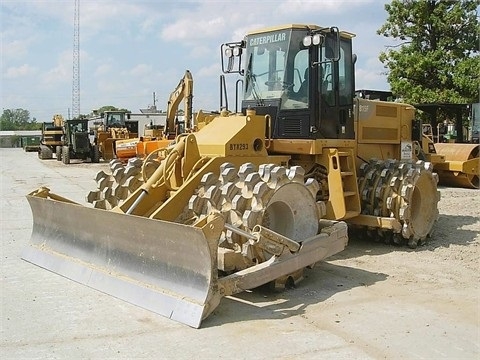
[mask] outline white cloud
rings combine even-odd
[[[11,67],[7,69],[4,76],[8,79],[12,79],[31,75],[35,73],[36,69],[28,64],[24,64],[17,67]]]
[[[112,68],[111,64],[100,64],[102,65],[97,66],[94,73],[95,76],[99,76],[107,74],[112,70]]]
[[[219,72],[219,65],[217,64],[212,64],[212,65],[200,68],[195,75],[197,77],[210,77],[217,76]]]
[[[16,94],[8,93],[9,94],[2,95],[2,102],[5,104],[15,104],[15,106],[11,106],[9,105],[5,106],[4,107],[2,103],[2,108],[20,108],[24,107],[29,104],[28,103],[28,102],[24,96],[20,94]]]
[[[4,41],[2,35],[2,50],[1,48],[2,56],[1,54],[3,60],[9,59],[20,58],[27,54],[29,44],[31,43],[31,39],[21,39],[9,41]]]
[[[129,74],[135,77],[138,77],[152,74],[153,71],[151,66],[146,64],[139,64],[137,65],[129,71]]]
[[[360,68],[356,70],[356,89],[365,89],[386,90],[390,90],[389,84],[386,80],[386,76],[382,74],[382,68],[378,68],[374,70],[367,68]]]
[[[341,1],[337,0],[323,0],[322,2],[316,1],[289,0],[288,0],[274,7],[274,9],[279,11],[282,14],[290,14],[294,13],[298,14],[305,13],[318,12],[320,8],[323,11],[330,11],[336,8],[335,4],[338,4],[339,8],[341,5]]]
[[[224,30],[225,26],[225,19],[221,18],[215,18],[207,20],[196,20],[191,16],[184,19],[179,19],[175,22],[169,25],[165,26],[161,32],[161,37],[165,40],[169,41],[180,40],[188,40],[186,41],[197,40],[203,38],[207,38],[214,37]]]
[[[211,47],[206,44],[199,44],[199,45],[192,47],[191,52],[190,50],[191,58],[201,58],[212,55],[212,51],[219,52],[218,48],[212,49],[212,47]]]
[[[157,22],[153,17],[149,17],[140,22],[139,27],[143,32],[150,32],[155,26]]]
[[[73,63],[72,52],[64,52],[61,53],[57,62],[56,66],[44,73],[41,77],[42,85],[50,87],[54,87],[61,83],[72,82],[72,73]]]

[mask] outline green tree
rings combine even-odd
[[[384,6],[388,16],[386,23],[376,32],[386,37],[395,39],[400,42],[397,46],[390,46],[378,57],[387,70],[387,78],[393,93],[408,103],[469,103],[478,102],[480,83],[480,58],[478,49],[480,28],[477,18],[478,0],[453,1],[447,0],[394,0]]]
[[[30,119],[30,114],[28,110],[23,109],[8,109],[4,110],[0,118],[0,130],[37,130],[41,128],[41,124],[36,123],[36,118]]]
[[[106,105],[101,107],[98,109],[94,111],[99,114],[106,111],[121,111],[130,112],[129,110],[122,108],[118,108],[114,106],[110,105]]]

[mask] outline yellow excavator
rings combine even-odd
[[[167,139],[175,139],[178,135],[191,130],[193,127],[192,119],[193,115],[193,78],[190,71],[186,70],[184,75],[175,89],[170,96],[167,105],[167,115],[165,132]],[[177,117],[177,113],[179,106],[182,101],[184,101],[184,121],[180,122]]]
[[[223,296],[231,295],[269,283],[279,289],[302,280],[304,269],[344,249],[348,243],[347,222],[354,232],[361,232],[375,239],[415,247],[430,235],[438,215],[438,179],[430,163],[416,159],[413,142],[421,140],[421,127],[415,126],[413,106],[405,104],[354,99],[354,71],[355,55],[351,53],[354,34],[331,27],[292,24],[249,32],[241,41],[221,45],[223,73],[236,73],[244,79],[242,109],[235,113],[225,110],[207,121],[199,131],[178,135],[153,173],[145,173],[143,183],[120,204],[107,211],[77,204],[42,187],[27,195],[33,216],[32,238],[22,256],[27,261],[190,326],[197,327],[214,311]],[[174,132],[170,121],[166,133]]]
[[[143,137],[133,138],[115,141],[115,153],[117,158],[126,162],[129,158],[138,157],[144,157],[156,150],[165,148],[170,143],[180,134],[194,130],[194,124],[192,123],[193,111],[192,103],[193,95],[193,78],[190,71],[186,70],[184,75],[179,82],[171,94],[167,103],[166,120],[165,126],[154,125],[152,124],[147,126]],[[184,101],[184,116],[185,120],[181,121],[178,118],[178,109],[182,101]]]

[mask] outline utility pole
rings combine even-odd
[[[79,117],[80,113],[80,57],[79,50],[80,30],[79,28],[80,0],[74,0],[74,25],[73,48],[73,71],[72,94],[72,118],[74,119]]]

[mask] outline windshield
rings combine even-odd
[[[351,42],[348,38],[340,40],[340,57],[338,62],[333,62],[325,57],[325,43],[318,48],[318,54],[309,54],[309,49],[302,46],[302,41],[307,32],[302,29],[285,29],[247,36],[246,54],[245,89],[244,100],[253,100],[260,106],[264,105],[264,101],[270,99],[280,99],[280,109],[296,109],[309,108],[309,102],[311,98],[309,92],[315,88],[322,96],[324,103],[331,107],[337,105],[343,106],[351,104],[353,100],[352,78],[353,74],[351,51]],[[316,71],[316,84],[313,88],[309,86],[310,71]],[[318,59],[317,65],[312,65],[311,55]],[[339,95],[337,100],[334,89],[338,89]]]
[[[256,100],[258,105],[262,105],[264,99],[282,99],[280,108],[308,108],[308,81],[305,81],[305,77],[308,73],[308,49],[300,49],[301,40],[304,33],[295,32],[290,29],[251,35],[247,38],[247,60],[245,78],[245,100]]]
[[[124,118],[123,114],[119,113],[108,113],[106,119],[107,126],[124,126],[125,124]]]
[[[77,132],[87,132],[87,126],[88,126],[87,122],[83,121],[81,122],[69,122],[70,131],[74,133]]]

